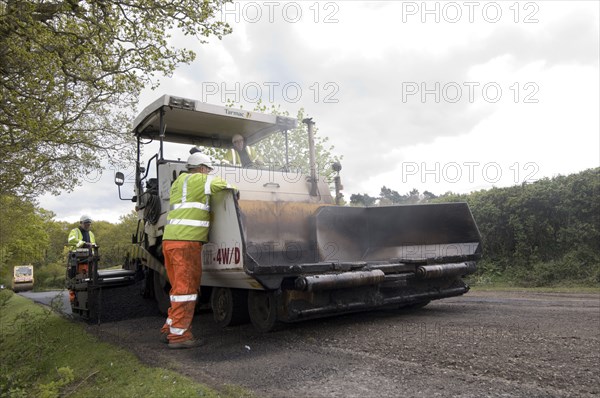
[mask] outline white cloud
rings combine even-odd
[[[70,222],[78,221],[81,216],[85,214],[90,216],[96,221],[101,221],[118,222],[120,217],[129,213],[134,209],[134,203],[128,200],[120,200],[119,197],[117,187],[114,183],[114,171],[108,167],[100,173],[92,173],[82,178],[82,184],[71,192],[64,192],[58,196],[44,195],[39,199],[39,205],[43,208],[53,211],[56,215],[57,219]],[[123,198],[130,198],[132,194],[132,190],[128,190],[126,186],[123,192]],[[131,174],[132,170],[124,170],[125,173]]]

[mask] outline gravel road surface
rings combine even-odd
[[[259,397],[589,397],[600,396],[600,294],[523,293],[515,292],[471,292],[464,296],[433,302],[423,309],[411,311],[374,311],[285,325],[283,329],[266,334],[258,333],[250,324],[222,329],[215,326],[210,311],[196,315],[193,326],[195,335],[203,337],[207,345],[195,349],[174,351],[159,342],[158,332],[165,318],[147,313],[142,317],[87,326],[88,330],[102,339],[129,349],[147,364],[171,368],[218,389],[228,384],[243,386]]]

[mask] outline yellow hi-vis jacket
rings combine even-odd
[[[242,166],[242,162],[240,156],[235,148],[232,148],[228,150],[223,159],[228,162],[232,165],[237,166]],[[259,163],[263,161],[257,154],[254,148],[247,145],[244,149],[248,155],[249,158],[252,163]]]
[[[226,181],[218,177],[201,173],[182,173],[175,181],[171,187],[170,194],[170,208],[167,219],[167,224],[164,229],[163,240],[194,241],[207,242],[210,223],[210,195],[225,189],[237,189]]]
[[[83,235],[79,227],[78,227],[71,230],[68,237],[68,244],[70,251],[75,249],[80,248],[86,243],[83,239]],[[95,244],[95,237],[92,231],[88,231],[91,244]]]

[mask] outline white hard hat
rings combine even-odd
[[[232,142],[236,142],[240,140],[244,140],[244,137],[243,136],[239,134],[235,134],[232,139]]]
[[[80,222],[83,223],[87,222],[91,223],[92,221],[91,217],[90,217],[87,215],[82,215],[80,219]]]
[[[208,156],[202,153],[198,152],[191,154],[188,158],[187,165],[186,165],[188,170],[191,169],[199,167],[200,165],[204,165],[211,169],[213,168],[213,166],[212,159]]]

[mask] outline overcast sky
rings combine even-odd
[[[219,17],[231,24],[234,32],[222,40],[212,39],[204,46],[176,34],[172,41],[198,52],[194,64],[179,67],[172,77],[162,79],[159,90],[144,90],[138,110],[165,93],[222,105],[229,99],[240,102],[245,109],[253,109],[256,99],[277,104],[294,115],[301,106],[316,123],[321,135],[328,136],[336,154],[343,155],[342,180],[347,201],[352,193],[365,193],[377,197],[383,184],[403,194],[414,188],[439,194],[449,191],[464,193],[494,186],[502,187],[600,166],[599,1],[473,1],[466,2],[356,1],[243,1],[228,5]],[[72,193],[57,197],[43,196],[39,205],[56,213],[59,220],[76,221],[83,212],[97,219],[114,222],[133,208],[131,202],[119,200],[113,181],[114,169],[86,177],[87,182]]]

